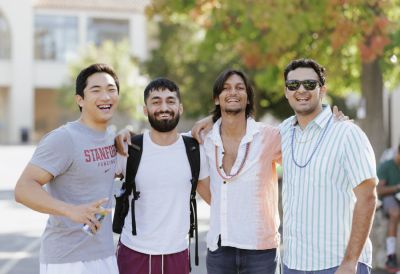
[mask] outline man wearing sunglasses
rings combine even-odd
[[[296,115],[284,121],[280,126],[282,141],[282,160],[284,169],[282,198],[283,210],[283,234],[284,254],[283,261],[285,274],[311,273],[370,273],[372,254],[371,242],[368,238],[372,223],[376,204],[376,169],[374,152],[364,132],[356,124],[349,122],[333,123],[331,108],[321,102],[326,93],[325,78],[325,69],[313,60],[301,59],[290,62],[284,71],[285,85],[285,96]]]
[[[284,273],[296,274],[305,272],[324,273],[369,273],[371,265],[371,243],[368,239],[376,203],[376,184],[375,157],[371,146],[365,134],[354,123],[348,122],[334,123],[330,107],[322,104],[322,100],[326,93],[325,78],[325,69],[314,61],[301,59],[293,61],[285,68],[285,95],[296,115],[283,122],[280,127],[284,173],[283,192],[283,213]],[[200,132],[207,129],[210,118],[198,122],[191,132],[200,140]],[[273,144],[266,142],[266,146],[273,146]]]

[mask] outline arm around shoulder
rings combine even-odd
[[[191,134],[201,145],[204,142],[203,137],[204,136],[212,129],[214,122],[213,124],[212,116],[208,116],[198,121],[197,121],[191,130]]]

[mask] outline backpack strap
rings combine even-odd
[[[190,238],[194,238],[192,237],[195,236],[195,265],[199,265],[198,244],[198,226],[197,213],[196,192],[197,184],[199,176],[200,168],[200,151],[198,142],[194,138],[187,136],[182,135],[183,139],[185,145],[186,151],[190,166],[191,170],[192,177],[191,182],[190,205],[190,218],[189,241],[190,245]]]
[[[128,147],[128,151],[129,155],[127,160],[126,171],[126,176],[125,180],[126,184],[126,192],[128,196],[132,193],[133,194],[133,198],[131,202],[131,206],[132,228],[132,234],[137,235],[136,231],[135,210],[135,202],[140,196],[140,192],[136,191],[136,186],[135,179],[136,175],[140,162],[142,154],[143,148],[143,134],[139,134],[141,135],[136,135],[131,138],[132,145]]]

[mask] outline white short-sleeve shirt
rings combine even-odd
[[[131,212],[129,210],[121,236],[121,242],[126,246],[133,250],[147,254],[155,255],[176,253],[186,249],[188,245],[187,237],[190,223],[190,210],[189,206],[191,187],[191,171],[182,136],[173,145],[163,146],[155,144],[151,139],[148,131],[145,131],[143,139],[143,150],[135,181],[137,190],[140,191],[140,197],[135,203],[135,216],[137,232],[136,236],[132,236]],[[204,179],[208,176],[208,166],[201,147],[200,150],[201,164],[199,180]],[[125,177],[126,160],[128,158],[118,155],[117,166],[117,174],[122,173]]]

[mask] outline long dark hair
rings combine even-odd
[[[219,96],[223,90],[226,80],[233,75],[237,75],[242,78],[246,88],[248,103],[245,110],[246,118],[253,116],[254,112],[254,91],[251,85],[250,81],[244,72],[237,70],[231,69],[227,69],[221,73],[217,78],[214,83],[213,90],[213,98],[214,100],[219,97]],[[221,112],[220,105],[215,105],[213,111],[211,112],[212,116],[213,122],[217,121],[221,116]]]

